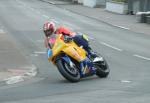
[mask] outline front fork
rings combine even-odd
[[[62,57],[63,60],[67,62],[70,66],[70,67],[74,67],[74,64],[71,60],[66,54],[64,57]]]
[[[84,77],[91,76],[95,74],[96,74],[96,70],[93,65],[93,64],[89,59],[89,58],[84,59],[86,60],[81,61],[79,67],[80,65],[80,70],[79,68],[81,78]],[[73,63],[72,62],[70,58],[66,55],[63,57],[61,58],[66,61],[70,66],[70,67],[74,67],[75,64]]]

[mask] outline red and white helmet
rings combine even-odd
[[[53,22],[46,22],[43,27],[43,30],[46,36],[49,36],[54,33],[55,29],[55,23]]]

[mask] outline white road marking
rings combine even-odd
[[[118,27],[124,29],[129,30],[131,29],[123,26],[115,25],[113,26]]]
[[[36,66],[33,65],[29,67],[28,66],[26,67],[22,67],[30,70],[28,70],[28,71],[24,73],[17,76],[9,77],[11,78],[4,79],[4,82],[6,82],[6,84],[15,84],[16,83],[26,81],[24,80],[31,78],[29,77],[33,77],[36,76],[38,72],[37,73],[37,69]]]
[[[116,47],[115,47],[103,42],[101,42],[101,44],[111,48],[116,50],[119,51],[123,51],[123,50]]]
[[[3,80],[6,81],[6,84],[13,84],[24,81],[23,76],[13,76],[15,77],[10,77],[10,78]]]
[[[45,41],[43,40],[37,40],[37,42],[42,43]]]
[[[32,54],[29,56],[33,56],[37,57],[39,55],[37,54]]]
[[[38,54],[46,54],[46,52],[44,51],[36,51],[33,53]]]
[[[33,64],[31,67],[26,67],[29,68],[31,69],[23,75],[27,77],[32,77],[37,75],[37,66],[36,68]]]
[[[131,81],[127,80],[121,80],[122,83],[131,83]]]
[[[136,54],[134,55],[133,56],[146,60],[150,61],[150,58],[139,55]]]

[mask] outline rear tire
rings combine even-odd
[[[56,63],[57,67],[59,71],[62,75],[62,76],[68,80],[68,81],[73,82],[79,82],[80,80],[80,74],[78,68],[75,67],[71,68],[69,64],[67,64],[64,60],[60,59],[58,59]]]
[[[105,59],[104,61],[99,63],[98,65],[98,63],[93,66],[96,68],[97,68],[96,73],[97,76],[101,78],[103,78],[107,77],[110,71],[109,67]]]

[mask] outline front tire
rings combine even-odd
[[[78,68],[75,67],[77,66],[71,67],[70,66],[70,65],[63,60],[62,59],[58,59],[56,63],[57,67],[59,71],[62,75],[62,76],[68,80],[68,81],[73,82],[79,82],[80,80],[80,74]]]

